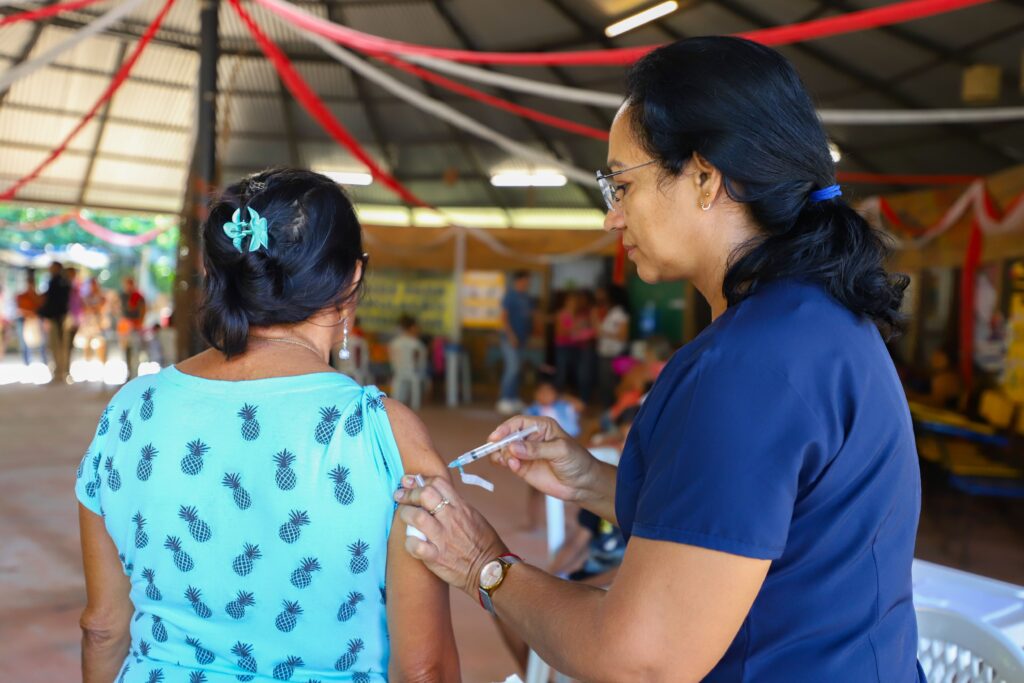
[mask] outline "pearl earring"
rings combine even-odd
[[[348,319],[347,317],[343,319],[343,333],[342,344],[338,355],[341,360],[349,360],[351,356],[351,353],[349,349],[349,332]]]

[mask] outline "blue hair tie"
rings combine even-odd
[[[833,185],[811,192],[809,198],[812,203],[815,203],[831,199],[842,195],[842,191],[840,185],[834,183]]]

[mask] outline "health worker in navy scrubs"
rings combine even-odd
[[[607,171],[598,176],[609,207],[604,228],[618,233],[644,282],[690,280],[712,306],[713,323],[671,359],[642,405],[617,469],[596,460],[549,419],[513,417],[492,434],[494,440],[534,423],[540,431],[494,458],[532,486],[616,523],[630,539],[623,563],[609,590],[565,582],[518,560],[485,519],[445,481],[433,479],[419,489],[407,477],[398,495],[402,518],[422,531],[428,540],[407,539],[406,549],[440,577],[488,607],[555,669],[584,681],[713,681],[771,683],[913,683],[925,679],[917,663],[911,568],[920,504],[919,470],[908,406],[884,342],[901,327],[900,305],[907,279],[886,273],[884,239],[841,197],[825,133],[801,80],[786,58],[766,47],[733,37],[688,38],[648,53],[629,71],[626,99],[611,128]]]

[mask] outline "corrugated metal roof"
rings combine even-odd
[[[177,210],[192,149],[198,58],[199,0],[176,0],[161,29],[110,106],[102,136],[99,119],[84,129],[61,159],[18,195],[27,200],[78,203],[88,181],[83,200],[106,206]],[[961,67],[974,62],[992,62],[1004,67],[1004,91],[998,105],[1011,106],[1024,102],[1019,84],[1024,5],[1002,1],[883,30],[831,38],[781,49],[794,61],[820,105],[851,107],[959,106]],[[498,200],[509,206],[592,207],[593,193],[576,187],[513,190],[488,188],[486,176],[494,167],[516,164],[506,153],[418,111],[373,84],[353,76],[267,10],[251,2],[244,5],[268,35],[295,59],[299,70],[353,135],[383,164],[431,202],[483,207]],[[349,26],[385,37],[447,47],[464,47],[458,29],[482,49],[594,49],[607,43],[600,34],[605,25],[647,3],[643,0],[528,0],[442,0],[451,22],[432,0],[327,0]],[[294,161],[319,167],[359,168],[348,152],[337,147],[289,95],[282,94],[279,79],[227,2],[220,2],[221,44],[226,53],[219,63],[221,164],[227,176]],[[87,41],[0,96],[0,187],[5,187],[36,165],[92,105],[108,83],[123,50],[130,50],[161,7],[161,0],[149,0],[111,31]],[[1024,158],[1024,125],[921,129],[832,127],[829,132],[848,151],[843,169],[909,172],[989,173]],[[672,36],[726,33],[837,13],[832,5],[813,0],[772,3],[738,0],[723,4],[709,0],[690,4],[661,21],[610,41],[616,47],[662,41]],[[605,144],[546,127],[527,125],[517,118],[434,88],[426,89],[417,79],[389,68],[387,72],[514,139],[546,152],[552,145],[562,156],[587,169],[604,164]],[[20,23],[0,28],[0,69],[7,69],[16,59],[39,55],[112,7],[117,0],[109,0],[37,25]],[[567,83],[614,92],[623,86],[623,68],[498,67],[499,71],[554,83]],[[525,96],[514,97],[523,104],[596,127],[602,127],[612,113]],[[397,200],[379,185],[351,190],[360,202],[393,205]],[[322,0],[296,0],[307,12],[328,16]],[[850,9],[878,6],[882,0],[846,0]],[[33,5],[26,3],[0,8],[2,16]],[[97,156],[89,179],[84,178],[98,138]],[[459,172],[455,184],[442,179],[452,167]]]

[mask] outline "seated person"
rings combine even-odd
[[[388,354],[392,372],[392,391],[395,399],[410,406],[415,412],[420,409],[422,394],[422,387],[426,377],[427,355],[427,348],[419,338],[419,328],[416,319],[409,315],[402,315],[399,321],[400,332],[388,343]]]
[[[564,431],[575,438],[580,435],[580,416],[584,408],[582,402],[570,396],[560,394],[551,376],[543,376],[538,379],[535,389],[534,402],[522,412],[527,415],[549,417],[555,420]],[[539,491],[531,487],[528,494],[526,531],[532,532],[541,529],[544,514],[544,497]]]

